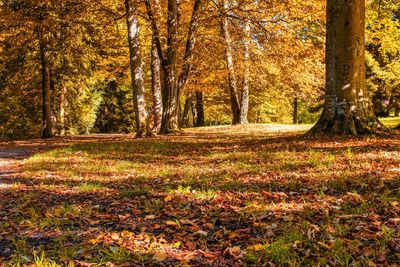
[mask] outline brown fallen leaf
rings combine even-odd
[[[200,230],[196,232],[192,235],[197,236],[207,236],[208,234],[208,232],[201,230]]]
[[[166,253],[162,252],[157,252],[153,255],[153,259],[156,261],[165,261],[168,257],[168,255]]]

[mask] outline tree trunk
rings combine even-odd
[[[196,120],[195,127],[203,127],[205,124],[204,111],[203,96],[203,92],[199,91],[196,91]]]
[[[231,106],[233,117],[232,124],[235,125],[240,123],[240,105],[238,95],[238,90],[233,58],[233,51],[232,42],[229,30],[229,23],[227,14],[222,14],[222,26],[221,24],[223,38],[225,42],[225,56],[228,74],[228,81],[230,92]],[[227,0],[224,0],[223,3],[224,8],[224,12],[227,12],[228,8],[229,8]]]
[[[196,124],[198,120],[197,117],[198,119],[197,109],[197,105],[196,101],[197,103],[196,97],[192,97],[191,105],[192,117],[193,126],[195,127]]]
[[[152,85],[152,91],[153,107],[152,109],[154,122],[152,131],[155,133],[159,132],[161,128],[161,123],[163,110],[162,95],[162,73],[161,60],[157,50],[156,37],[153,31],[152,37],[151,58]],[[155,10],[157,17],[162,18],[162,13],[161,8],[159,0],[155,0]]]
[[[153,132],[158,133],[160,130],[163,110],[162,97],[162,82],[161,84],[162,79],[161,70],[162,72],[160,59],[158,55],[157,48],[153,37],[151,53],[151,61],[152,83],[152,88],[153,110],[153,115],[154,119]]]
[[[298,97],[295,97],[293,103],[293,124],[297,124],[299,123],[298,112]]]
[[[188,93],[186,97],[186,99],[182,116],[182,126],[187,128],[188,126],[189,128],[189,114],[193,101],[193,95],[190,93]]]
[[[143,66],[140,47],[140,31],[137,11],[131,2],[131,0],[125,0],[126,16],[126,20],[128,32],[128,39],[130,58],[131,80],[132,86],[134,107],[135,111],[136,129],[136,137],[140,138],[144,136],[148,131],[148,122],[147,124],[148,116],[146,107],[145,96],[145,91],[143,75]]]
[[[59,111],[59,134],[62,136],[66,134],[65,115],[65,111],[66,91],[67,89],[65,85],[62,85],[61,88],[60,96]]]
[[[316,133],[321,132],[335,134],[364,134],[373,132],[383,127],[377,119],[373,112],[372,107],[366,87],[365,43],[365,0],[328,0],[327,7],[327,27],[326,50],[326,84],[325,103],[323,113],[320,119],[311,131],[311,133]]]
[[[168,0],[168,12],[167,27],[168,31],[167,46],[167,55],[164,69],[165,69],[163,101],[163,114],[160,132],[164,134],[179,129],[179,113],[180,105],[179,92],[176,67],[177,63],[178,35],[178,17],[177,0]]]
[[[179,90],[181,91],[185,85],[189,77],[190,71],[192,66],[193,58],[193,53],[194,47],[196,43],[196,33],[198,26],[199,16],[199,12],[201,5],[201,0],[195,0],[193,8],[193,11],[189,27],[184,57],[184,63],[181,74],[180,73],[179,80]]]
[[[246,35],[244,39],[244,57],[245,63],[244,61],[245,66],[242,95],[240,113],[240,124],[248,124],[249,99],[249,86],[250,64],[250,37],[251,39],[250,32],[250,24],[246,20],[245,25],[245,31]]]
[[[46,46],[44,42],[43,29],[40,29],[40,53],[42,77],[42,129],[41,138],[49,138],[53,137],[52,111],[51,102],[51,74],[50,67],[48,61],[48,53],[46,50]]]

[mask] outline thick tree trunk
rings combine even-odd
[[[51,73],[48,61],[48,53],[46,50],[46,46],[43,39],[43,31],[41,28],[40,33],[40,53],[42,77],[42,129],[41,138],[49,138],[53,137],[52,109],[51,102]]]
[[[128,32],[128,39],[130,58],[131,79],[132,83],[133,99],[135,112],[136,128],[136,137],[143,137],[148,131],[148,122],[147,124],[148,116],[146,107],[145,96],[145,91],[143,75],[143,66],[140,47],[140,31],[137,11],[131,2],[131,0],[125,0],[126,16],[126,20]]]
[[[196,91],[196,118],[195,127],[202,127],[205,125],[204,110],[203,96],[203,92],[199,91]]]
[[[238,95],[238,90],[233,58],[233,50],[231,36],[229,30],[229,23],[228,19],[227,14],[223,14],[222,21],[222,26],[221,24],[223,38],[225,42],[225,58],[227,67],[228,75],[228,81],[230,92],[231,106],[233,118],[232,120],[232,124],[235,125],[240,123],[240,105]],[[224,0],[223,4],[224,6],[224,12],[227,12],[228,8],[229,8],[227,0]]]
[[[240,124],[248,124],[249,99],[249,86],[250,64],[250,37],[251,39],[250,32],[250,26],[249,22],[246,21],[245,27],[245,31],[246,35],[244,39],[244,55],[245,63],[244,61],[245,66],[242,95],[240,113]]]
[[[164,134],[179,129],[179,120],[180,98],[177,77],[177,63],[178,35],[178,11],[177,0],[168,0],[168,13],[167,26],[168,32],[167,45],[168,47],[164,70],[165,69],[163,100],[163,114],[160,132]]]
[[[327,7],[326,73],[327,71],[326,84],[325,103],[323,113],[320,119],[310,133],[321,132],[335,134],[364,134],[373,132],[382,127],[373,112],[366,85],[365,46],[365,0],[328,0]]]

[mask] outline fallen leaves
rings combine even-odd
[[[56,253],[73,252],[75,266],[89,266],[101,261],[117,266],[131,263],[138,266],[167,265],[216,266],[250,265],[259,266],[264,263],[277,266],[283,266],[300,259],[302,265],[311,265],[320,260],[321,265],[341,266],[347,259],[351,264],[357,261],[367,265],[389,265],[398,262],[400,225],[399,208],[399,176],[391,170],[398,168],[399,140],[385,139],[341,139],[338,146],[329,138],[316,140],[299,137],[272,137],[262,133],[253,134],[211,133],[164,137],[160,140],[127,140],[79,145],[70,152],[44,154],[41,158],[27,161],[18,185],[0,189],[0,244],[0,261],[8,261],[17,253],[16,246],[28,256],[40,247],[51,257]],[[348,147],[352,149],[351,162],[347,161]],[[78,160],[73,160],[74,151],[80,151]],[[58,235],[47,235],[55,229]],[[381,152],[390,149],[388,153]]]

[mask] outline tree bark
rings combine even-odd
[[[67,89],[65,85],[62,85],[61,88],[60,94],[59,113],[59,134],[62,136],[66,134],[65,115],[66,114],[65,110],[66,104],[65,106],[66,98],[66,93]]]
[[[196,32],[198,27],[199,21],[199,11],[201,6],[202,0],[195,0],[193,8],[193,11],[189,27],[184,57],[184,64],[180,75],[178,84],[180,92],[182,90],[186,83],[189,77],[190,71],[192,66],[193,58],[193,52],[196,42]]]
[[[371,133],[382,128],[382,124],[378,120],[374,114],[366,86],[365,43],[365,0],[328,0],[327,7],[327,25],[326,48],[326,88],[324,109],[321,117],[310,133],[315,133],[322,132],[332,134],[350,134],[354,135]]]
[[[298,112],[298,97],[295,97],[293,103],[293,124],[297,124],[299,123]]]
[[[196,118],[195,127],[202,127],[205,125],[204,110],[203,96],[203,92],[199,91],[196,91]]]
[[[228,82],[230,93],[231,106],[233,117],[232,124],[235,125],[240,123],[240,105],[238,95],[238,90],[233,58],[233,50],[231,36],[229,30],[229,24],[228,17],[226,13],[222,15],[222,21],[221,26],[223,38],[225,42],[225,58],[227,67],[228,75]],[[229,8],[227,0],[223,1],[224,12],[226,12]]]
[[[244,57],[245,63],[244,61],[245,67],[243,85],[243,89],[242,94],[240,112],[240,124],[248,124],[249,99],[249,86],[250,64],[250,37],[251,39],[250,32],[250,25],[248,21],[246,21],[245,24],[245,28],[244,49]]]
[[[186,97],[184,108],[182,116],[182,126],[187,128],[188,126],[189,128],[189,113],[192,106],[193,100],[193,95],[190,93],[188,93]]]
[[[191,106],[192,116],[192,120],[193,126],[195,126],[198,120],[197,117],[198,119],[197,108],[197,103],[196,103],[197,101],[195,97],[192,97]]]
[[[161,84],[162,77],[161,70],[162,72],[160,59],[158,55],[157,48],[153,37],[151,53],[151,61],[152,83],[152,88],[153,110],[153,115],[154,119],[153,132],[158,133],[160,130],[163,110],[162,99],[162,82]]]
[[[48,59],[48,53],[44,39],[43,33],[43,29],[40,29],[40,54],[42,77],[42,129],[41,138],[49,138],[53,137],[52,109],[51,102],[51,73],[49,64]]]
[[[179,106],[180,108],[179,90],[177,80],[177,66],[178,32],[178,11],[177,0],[168,0],[168,12],[167,27],[168,31],[167,44],[167,55],[165,63],[165,71],[163,99],[163,114],[160,133],[165,134],[175,130],[179,129]]]
[[[135,111],[136,131],[136,137],[140,138],[149,132],[147,120],[148,120],[148,115],[146,107],[144,82],[143,75],[143,64],[141,55],[140,38],[140,30],[137,11],[131,2],[131,0],[125,0],[126,18],[127,27],[128,31],[128,39],[130,58],[131,80],[132,86],[134,107]]]
[[[152,91],[153,107],[152,109],[154,122],[152,131],[155,133],[159,132],[161,128],[161,123],[163,110],[162,97],[162,73],[161,60],[157,50],[156,38],[153,31],[152,37],[151,58],[152,85]],[[155,0],[155,9],[157,16],[161,18],[162,14],[159,0]]]

